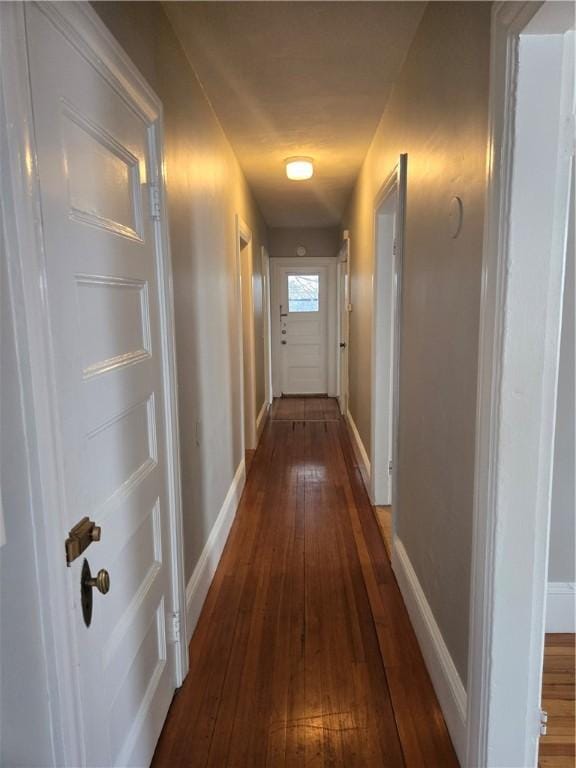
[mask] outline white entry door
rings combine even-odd
[[[173,653],[168,627],[171,601],[170,540],[166,433],[159,281],[159,250],[151,214],[149,181],[153,171],[151,124],[119,81],[104,76],[98,61],[70,29],[61,30],[55,15],[35,4],[25,8],[45,252],[47,318],[52,340],[51,361],[57,386],[56,428],[61,454],[61,480],[66,498],[61,553],[64,568],[64,544],[68,531],[85,515],[101,527],[101,540],[94,542],[67,568],[74,613],[73,663],[77,668],[86,764],[94,766],[148,765],[174,692]],[[86,627],[81,606],[81,573],[85,558],[94,576],[104,568],[111,578],[109,594],[93,592],[93,616]]]
[[[281,378],[281,386],[282,394],[326,394],[328,387],[328,367],[327,331],[328,301],[327,267],[285,267],[280,269],[280,339],[276,341],[280,344]]]

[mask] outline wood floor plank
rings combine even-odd
[[[346,461],[354,503],[349,507],[353,520],[352,528],[357,537],[357,545],[363,552],[362,561],[368,594],[378,633],[378,638],[406,763],[410,766],[457,766],[458,762],[443,717],[389,562],[382,537],[360,474],[353,461],[353,451],[348,433],[343,424],[340,428],[343,455]],[[377,593],[374,587],[374,581],[379,581]]]
[[[239,510],[190,646],[190,673],[175,698],[156,751],[153,766],[228,767],[395,768],[456,765],[456,759],[382,542],[377,547],[378,528],[357,483],[362,482],[352,459],[336,401],[328,398],[287,398],[275,402],[251,467]]]
[[[547,734],[540,739],[539,768],[576,768],[576,685],[575,664],[576,636],[572,634],[546,634],[543,671],[542,708],[548,713]]]

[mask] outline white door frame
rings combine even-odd
[[[270,269],[270,259],[269,254],[265,246],[261,246],[262,295],[264,355],[265,397],[264,407],[267,408],[271,403],[273,398],[272,391],[272,365],[271,342],[271,302]]]
[[[337,375],[338,397],[341,414],[346,418],[348,409],[349,379],[349,322],[350,300],[350,237],[348,231],[345,231],[341,248],[338,256],[337,275],[337,282],[338,327],[339,331],[337,357]],[[346,345],[342,350],[342,344]]]
[[[9,292],[14,312],[16,342],[27,436],[30,491],[32,496],[38,572],[42,573],[42,646],[50,676],[50,712],[56,765],[82,765],[85,759],[81,718],[72,601],[72,587],[67,576],[61,532],[63,528],[63,461],[56,424],[56,388],[45,290],[46,271],[26,37],[24,4],[0,4],[0,149],[3,171],[0,181],[3,220],[8,258]],[[174,687],[180,686],[188,670],[183,543],[171,259],[167,225],[164,182],[162,104],[88,3],[42,3],[38,6],[89,59],[102,76],[128,93],[132,108],[152,125],[151,164],[154,184],[160,195],[160,215],[155,225],[159,269],[158,276],[161,332],[164,342],[161,354],[165,395],[166,447],[166,472],[169,502],[171,599],[170,610],[180,617],[181,634],[175,650]]]
[[[236,218],[237,297],[239,312],[239,351],[240,373],[240,412],[242,416],[241,434],[242,438],[242,454],[247,449],[255,449],[257,445],[255,363],[254,314],[252,278],[253,274],[252,252],[253,244],[252,232],[244,220],[237,213]],[[248,307],[244,307],[242,276],[242,258],[249,257],[248,269],[250,278],[247,287]],[[245,376],[248,380],[249,394],[248,410],[246,413],[245,388]],[[244,334],[244,324],[247,312],[249,313],[248,338]],[[247,360],[244,347],[246,341]]]
[[[371,442],[370,465],[370,491],[373,505],[393,504],[393,516],[396,520],[396,504],[394,498],[397,488],[396,480],[398,443],[400,330],[406,189],[407,155],[403,154],[376,196],[374,206],[374,252],[371,372]],[[380,218],[383,208],[394,194],[396,198],[393,215],[393,247],[385,250],[381,241]]]
[[[533,20],[543,3],[496,3],[492,16],[489,155],[482,277],[477,408],[473,543],[468,678],[468,738],[466,766],[536,766],[540,725],[541,675],[544,635],[552,465],[564,271],[565,235],[559,223],[567,211],[570,174],[567,159],[573,151],[573,123],[565,126],[567,140],[559,155],[546,157],[547,142],[538,142],[535,132],[528,148],[525,132],[541,131],[541,120],[526,120],[526,103],[537,103],[526,98],[526,62],[519,36]],[[544,194],[542,179],[556,179],[556,194]],[[538,205],[538,226],[527,213],[527,205]],[[549,106],[544,100],[540,113],[543,117]]]
[[[281,302],[280,274],[282,268],[299,267],[313,268],[318,267],[328,267],[328,277],[327,293],[328,299],[327,323],[328,325],[327,336],[328,396],[333,397],[337,396],[338,389],[337,376],[337,346],[338,342],[337,321],[338,316],[337,304],[337,257],[271,257],[271,331],[273,396],[278,398],[282,395],[280,370],[281,362],[280,350],[278,342],[280,338],[280,329],[279,306]]]

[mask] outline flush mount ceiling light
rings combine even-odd
[[[310,179],[314,173],[313,159],[308,157],[292,157],[285,160],[286,176],[287,174],[288,179],[298,181]]]

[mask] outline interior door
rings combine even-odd
[[[282,394],[288,395],[307,394],[327,394],[327,315],[328,303],[327,268],[319,267],[288,267],[280,269],[280,334],[281,384]]]
[[[157,250],[147,181],[151,176],[152,127],[136,109],[119,82],[104,78],[72,34],[64,34],[38,5],[28,5],[26,15],[47,277],[45,296],[53,346],[51,357],[57,385],[57,424],[66,504],[61,557],[68,530],[85,515],[101,526],[101,538],[70,564],[67,572],[74,597],[75,650],[81,701],[86,764],[96,766],[148,765],[174,691],[172,653],[167,624],[171,595],[162,351],[160,328]],[[87,627],[81,609],[81,571],[86,558],[94,577],[101,568],[108,571],[111,587],[105,596],[93,589],[93,615]]]
[[[349,262],[347,253],[347,241],[346,243],[346,256],[339,262],[338,269],[339,313],[339,402],[341,413],[346,416],[348,405],[348,366],[349,344],[349,317],[348,310],[350,301],[349,296]]]

